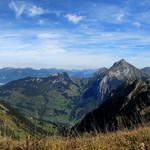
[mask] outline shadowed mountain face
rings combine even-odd
[[[132,81],[137,80],[135,79],[140,79],[145,80],[149,78],[149,75],[143,72],[127,62],[123,59],[115,63],[114,64],[111,68],[100,74],[98,74],[94,76],[91,79],[88,84],[89,89],[85,92],[84,97],[86,98],[90,97],[94,97],[99,100],[99,104],[100,104],[106,99],[110,92],[125,81],[127,80]]]
[[[129,128],[139,125],[137,124],[145,123],[149,121],[150,121],[150,81],[145,82],[141,80],[138,80],[133,82],[127,81],[121,85],[115,90],[112,91],[108,97],[100,107],[89,113],[77,124],[72,128],[72,132],[86,132],[99,131],[103,132],[108,131],[112,131],[125,128]]]
[[[150,74],[150,67],[146,67],[140,70],[142,70],[142,71],[148,74]]]

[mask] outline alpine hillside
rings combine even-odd
[[[65,124],[69,122],[72,115],[72,111],[77,112],[73,109],[76,109],[76,105],[80,102],[81,93],[83,92],[83,88],[86,83],[87,83],[87,79],[71,78],[69,77],[67,73],[63,73],[61,74],[57,73],[45,78],[31,77],[30,77],[14,81],[11,82],[1,87],[0,88],[0,100],[16,108],[23,114],[27,117],[32,119],[36,117],[37,118],[42,120],[46,120],[54,122],[61,123]]]
[[[5,136],[10,137],[13,139],[18,140],[21,138],[25,139],[27,135],[34,135],[35,133],[35,127],[36,129],[36,135],[38,136],[42,134],[44,134],[48,133],[41,128],[37,126],[35,126],[35,124],[21,114],[20,112],[4,103],[0,102],[0,135],[1,137]]]

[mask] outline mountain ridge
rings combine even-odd
[[[70,70],[60,69],[52,68],[48,69],[40,68],[42,69],[25,68],[15,68],[8,67],[0,69],[0,83],[6,83],[10,82],[14,80],[16,80],[27,77],[45,77],[50,76],[50,75],[58,72],[59,73],[67,72],[70,75],[68,76],[74,77],[87,78],[94,74],[96,70],[97,72],[97,69],[92,69],[76,70]]]

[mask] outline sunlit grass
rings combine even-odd
[[[126,149],[133,150],[149,150],[150,148],[150,127],[142,127],[137,129],[131,130],[118,131],[113,133],[102,134],[102,133],[96,135],[96,136],[88,134],[83,135],[83,136],[71,138],[69,137],[64,137],[54,136],[48,137],[50,138],[45,137],[38,139],[33,139],[35,138],[29,136],[23,141],[17,142],[19,141],[14,141],[9,138],[1,138],[0,141],[0,149],[3,150],[54,150],[128,150]]]

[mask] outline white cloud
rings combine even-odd
[[[67,14],[65,17],[71,22],[75,24],[79,23],[83,18],[83,16],[79,16],[71,14]]]
[[[141,25],[141,23],[139,22],[135,22],[132,24],[138,27],[142,26]]]
[[[26,6],[24,4],[20,5],[18,2],[18,4],[13,1],[9,4],[9,6],[10,8],[15,11],[16,15],[16,17],[19,17],[24,13],[25,9]]]
[[[145,63],[141,62],[138,65],[141,67],[145,65],[149,65],[150,63],[149,59],[150,53],[147,49],[147,55],[144,55],[143,49],[139,49],[139,46],[143,46],[149,44],[149,40],[150,38],[149,34],[145,33],[115,32],[104,32],[96,30],[90,30],[91,34],[81,34],[82,31],[73,31],[67,32],[63,30],[45,30],[47,31],[32,29],[33,30],[29,30],[3,31],[0,32],[0,56],[1,60],[0,61],[0,65],[4,67],[8,66],[21,67],[52,67],[69,68],[67,69],[76,68],[97,68],[105,66],[108,67],[115,61],[116,61],[123,57],[126,59],[130,56],[130,59],[135,58],[141,57],[141,59],[145,57],[147,60]],[[27,43],[24,39],[28,39]],[[138,49],[135,51],[131,49]],[[17,59],[11,59],[15,57]]]
[[[127,19],[128,13],[128,9],[125,7],[121,7],[118,5],[112,5],[100,3],[95,7],[86,8],[86,9],[88,13],[88,17],[87,17],[89,22],[98,23],[98,25],[100,21],[102,23],[104,22],[116,24],[121,23],[119,22],[124,21],[124,23]]]
[[[120,21],[121,21],[124,16],[124,14],[120,14],[117,16],[117,20]]]
[[[20,1],[11,1],[13,2],[9,3],[9,8],[13,10],[16,14],[16,17],[19,17],[23,15],[24,14],[30,17],[31,17],[44,14],[44,13],[48,13],[42,8],[37,6],[30,3],[27,3],[23,1],[18,2]]]
[[[45,20],[41,19],[39,20],[38,21],[39,26],[40,25],[44,25],[45,24]]]
[[[59,38],[61,36],[59,34],[51,33],[41,33],[37,35],[38,38],[43,39],[50,39]]]
[[[32,8],[28,8],[28,15],[31,16],[41,15],[45,13],[43,9],[40,7],[38,7],[34,5],[32,6],[30,7]]]

